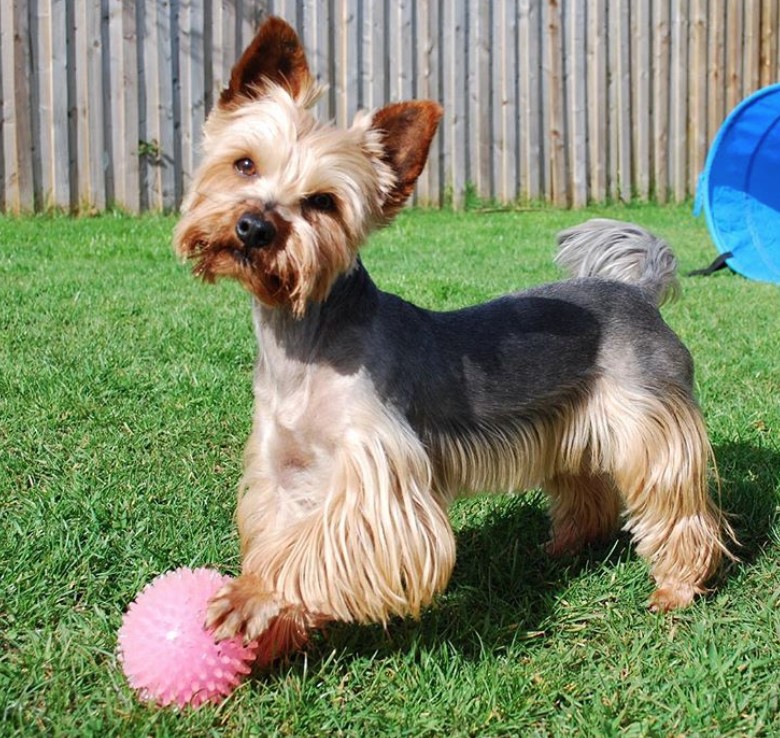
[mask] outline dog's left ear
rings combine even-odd
[[[243,53],[232,69],[229,85],[221,92],[220,105],[227,106],[239,97],[256,97],[261,94],[269,82],[280,85],[288,90],[293,97],[297,96],[303,88],[311,86],[313,82],[306,58],[304,49],[295,30],[286,21],[272,15],[260,26],[254,39]]]
[[[435,134],[443,112],[441,106],[431,101],[413,101],[392,104],[380,109],[373,115],[371,127],[380,133],[383,150],[382,159],[387,163],[395,174],[396,180],[383,205],[383,214],[389,218],[399,211],[412,192],[416,181],[424,168],[428,155],[431,142]]]

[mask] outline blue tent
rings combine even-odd
[[[704,170],[699,180],[696,196],[696,214],[703,208],[710,233],[721,257],[730,268],[750,279],[780,284],[780,83],[759,90],[743,101],[731,112],[721,127],[709,151]]]

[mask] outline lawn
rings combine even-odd
[[[170,252],[171,217],[0,218],[0,565],[0,703],[3,735],[185,736],[314,735],[357,736],[780,736],[780,370],[779,289],[723,272],[708,278],[683,278],[683,298],[663,311],[696,357],[698,390],[718,458],[723,501],[742,543],[741,562],[726,570],[715,593],[682,613],[656,616],[643,607],[652,588],[645,567],[625,537],[571,559],[552,561],[540,550],[548,529],[543,495],[477,497],[457,504],[451,513],[458,541],[458,561],[450,586],[419,621],[393,621],[387,628],[338,626],[316,636],[307,652],[246,682],[222,705],[177,713],[140,704],[126,684],[116,659],[116,634],[125,607],[148,580],[177,566],[210,566],[235,574],[240,563],[232,518],[243,445],[250,425],[254,345],[247,297],[233,282],[204,287]],[[554,278],[554,233],[594,214],[633,220],[669,239],[684,271],[707,264],[715,254],[702,221],[692,218],[689,207],[613,206],[579,211],[405,212],[393,226],[375,236],[363,256],[377,283],[427,307],[450,309]]]

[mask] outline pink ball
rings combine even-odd
[[[256,655],[257,643],[244,644],[242,637],[216,642],[204,625],[207,604],[211,598],[231,578],[209,569],[180,568],[159,576],[146,586],[125,613],[118,637],[120,662],[131,686],[138,691],[142,699],[163,705],[198,706],[208,701],[217,702],[228,696],[250,669]]]

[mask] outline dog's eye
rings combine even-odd
[[[335,209],[336,206],[334,197],[328,193],[316,193],[309,196],[305,199],[305,204],[311,208],[323,212],[329,212]]]
[[[255,163],[249,158],[242,158],[234,161],[234,167],[239,174],[246,177],[254,177],[257,173]]]

